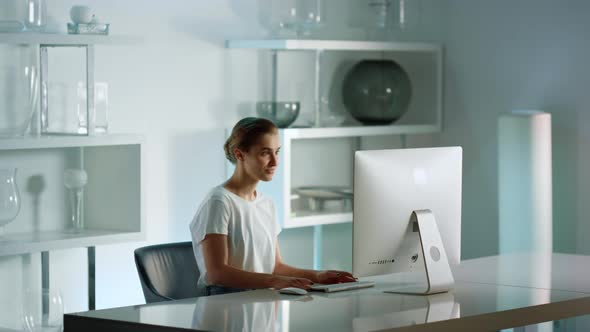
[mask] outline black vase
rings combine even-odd
[[[400,65],[391,60],[362,60],[353,66],[344,78],[342,91],[344,105],[354,118],[366,125],[384,125],[392,123],[397,120],[407,111],[411,97],[411,83],[408,75]]]

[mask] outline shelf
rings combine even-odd
[[[33,137],[12,138],[0,139],[0,151],[24,149],[38,149],[57,148],[80,147],[103,146],[128,145],[141,144],[144,136],[132,134],[110,134],[108,135],[82,136],[52,135]]]
[[[345,51],[386,51],[409,52],[432,52],[441,51],[441,44],[414,42],[385,42],[363,41],[329,40],[294,40],[286,39],[284,40],[230,40],[226,41],[226,47],[234,49],[257,49],[280,50],[322,50]]]
[[[244,100],[299,100],[309,121],[322,125],[321,103],[323,97],[328,97],[331,108],[344,106],[341,93],[344,75],[362,60],[392,60],[402,66],[410,77],[412,88],[412,100],[406,113],[393,124],[376,126],[359,124],[350,126],[330,127],[285,128],[279,130],[281,148],[279,168],[272,182],[261,184],[260,189],[275,200],[278,216],[284,228],[304,227],[352,222],[352,212],[341,209],[325,210],[320,213],[300,210],[311,205],[293,201],[292,188],[299,186],[326,185],[341,185],[352,186],[354,151],[362,149],[397,147],[397,139],[390,139],[396,135],[421,135],[436,134],[442,132],[444,48],[442,44],[426,42],[400,42],[337,40],[303,40],[299,39],[239,40],[226,40],[226,47],[232,58],[243,60],[244,55],[257,60],[257,66],[243,67],[242,62],[230,63],[231,71],[230,90],[236,92],[236,96],[228,96],[230,107],[241,113]],[[233,169],[229,167],[228,177]]]
[[[311,226],[344,223],[352,222],[352,213],[350,212],[337,213],[323,214],[319,214],[318,215],[316,211],[315,214],[307,216],[302,216],[292,217],[288,219],[283,226],[283,228],[289,228],[306,227]]]
[[[72,46],[79,45],[102,44],[130,44],[139,42],[139,38],[127,36],[115,35],[80,35],[60,33],[47,33],[25,32],[18,33],[0,33],[0,44],[32,44],[55,45],[68,45]]]
[[[98,230],[87,230],[75,234],[64,231],[56,231],[38,232],[14,234],[8,234],[0,238],[0,256],[14,255],[45,251],[61,249],[77,248],[133,241],[138,241],[142,239],[142,234],[139,232],[129,232]]]
[[[436,125],[388,125],[386,126],[368,126],[346,127],[307,128],[291,128],[281,129],[281,130],[285,136],[291,139],[303,139],[326,138],[351,137],[379,136],[388,135],[419,134],[428,134],[440,132],[442,130]]]
[[[16,330],[0,327],[0,332],[22,332],[22,330]]]

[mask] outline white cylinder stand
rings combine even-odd
[[[500,115],[498,123],[498,186],[499,222],[499,253],[524,252],[552,252],[552,158],[551,135],[551,115],[542,111],[528,110],[519,110]]]

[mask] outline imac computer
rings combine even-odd
[[[433,148],[360,151],[355,152],[354,173],[353,239],[353,274],[359,277],[381,277],[376,280],[392,280],[398,287],[391,288],[393,293],[430,294],[445,292],[453,288],[454,281],[449,264],[460,264],[462,160],[462,149],[458,147]],[[426,277],[412,280],[418,274]]]

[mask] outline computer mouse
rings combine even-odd
[[[304,289],[293,287],[289,287],[285,288],[279,289],[279,292],[284,294],[299,295],[306,295],[308,292]]]

